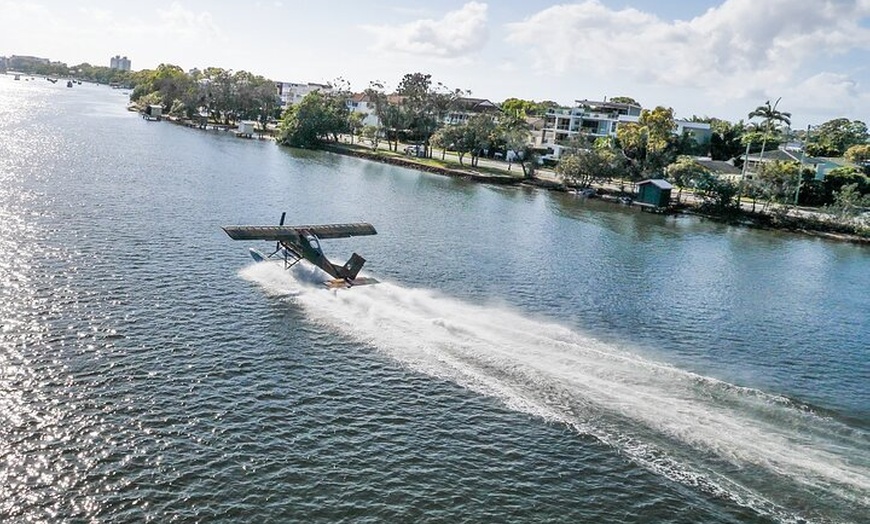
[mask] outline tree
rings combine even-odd
[[[618,159],[614,151],[607,149],[588,149],[572,148],[563,154],[556,168],[556,172],[562,179],[565,184],[579,188],[587,188],[594,184],[600,184],[610,181],[618,172]]]
[[[426,155],[429,155],[429,139],[439,126],[448,112],[459,98],[469,93],[460,89],[450,89],[440,83],[433,84],[429,74],[417,73],[410,73],[404,75],[395,92],[401,99],[401,108],[404,113],[405,131],[410,139],[424,144]]]
[[[706,172],[695,181],[694,186],[697,195],[701,197],[703,201],[701,206],[702,210],[716,214],[729,215],[739,212],[739,201],[737,197],[738,190],[735,184],[725,180],[720,179],[714,175]]]
[[[863,194],[859,191],[858,184],[850,184],[844,186],[834,194],[834,202],[827,209],[834,213],[840,220],[853,218],[868,208],[870,208],[870,194]]]
[[[379,128],[374,125],[367,125],[362,128],[361,135],[370,142],[371,146],[373,150],[377,150],[379,144],[380,132]]]
[[[279,141],[284,144],[296,147],[314,147],[331,135],[336,141],[339,133],[345,132],[347,128],[347,107],[340,98],[326,95],[318,91],[312,91],[305,96],[300,103],[289,107],[283,115],[279,130]]]
[[[773,161],[761,164],[755,176],[763,196],[767,202],[765,207],[774,202],[785,205],[791,204],[794,200],[800,175],[800,166],[797,162],[787,161]]]
[[[859,144],[849,147],[845,152],[845,158],[853,163],[864,166],[864,170],[866,174],[870,175],[870,144]]]
[[[208,67],[203,72],[204,82],[206,86],[205,105],[211,119],[217,122],[222,122],[228,125],[232,116],[233,98],[235,90],[232,72],[221,68],[213,67]]]
[[[418,73],[406,73],[397,87],[396,93],[402,97],[402,105],[408,116],[408,130],[412,138],[427,144],[429,139],[434,132],[437,124],[432,117],[433,107],[431,95],[432,91],[431,74]]]
[[[139,82],[131,95],[131,100],[136,101],[149,94],[156,93],[159,98],[159,104],[168,109],[172,107],[175,100],[184,100],[189,90],[197,88],[195,82],[178,66],[167,64],[161,64],[154,70],[148,70],[139,76]]]
[[[504,115],[498,122],[497,136],[504,148],[505,159],[508,163],[508,171],[511,170],[513,162],[519,160],[522,166],[523,162],[519,156],[520,152],[532,144],[532,139],[528,125],[524,118],[510,115]]]
[[[384,91],[384,84],[379,81],[372,81],[364,92],[369,102],[374,108],[374,112],[377,118],[378,125],[377,132],[387,138],[388,144],[393,151],[397,149],[397,139],[395,147],[391,141],[392,136],[397,136],[395,132],[390,133],[390,126],[394,124],[390,119],[392,116],[387,96]]]
[[[410,116],[400,105],[396,104],[387,103],[383,110],[382,129],[390,147],[394,151],[398,151],[398,143],[400,137],[408,126],[410,121]]]
[[[742,136],[744,132],[744,125],[742,121],[733,124],[728,121],[714,118],[710,120],[711,130],[710,155],[713,160],[721,160],[726,161],[740,156],[745,146],[741,141]]]
[[[685,156],[679,156],[676,161],[665,168],[665,176],[670,181],[679,189],[676,202],[680,203],[681,193],[685,187],[692,187],[695,181],[700,179],[704,175],[709,174],[709,170],[695,161],[691,157]]]
[[[430,143],[434,146],[442,149],[442,160],[445,158],[446,150],[451,148],[456,149],[461,140],[463,131],[462,132],[461,126],[445,126],[436,131],[430,139]],[[464,155],[466,152],[459,153],[457,148],[457,154]],[[461,163],[461,156],[460,157],[460,165]]]
[[[665,166],[671,163],[676,156],[676,150],[678,139],[673,132],[676,126],[672,109],[659,106],[652,110],[643,110],[637,123],[621,124],[617,129],[617,137],[619,145],[628,161],[629,175],[635,179],[639,179],[651,176],[659,172]]]
[[[483,151],[489,149],[492,145],[495,139],[496,129],[496,125],[489,115],[482,114],[478,114],[471,117],[464,126],[459,126],[463,131],[463,138],[469,145],[472,158],[472,166],[476,167]]]
[[[833,169],[826,174],[824,181],[824,189],[827,202],[833,202],[837,192],[847,185],[855,185],[857,191],[861,194],[866,194],[870,193],[870,177],[866,176],[861,169],[849,166],[844,166]]]
[[[866,123],[857,120],[853,121],[846,118],[838,118],[826,122],[818,126],[808,135],[807,154],[814,156],[822,156],[835,157],[843,155],[850,147],[866,143],[870,136]]]
[[[524,178],[531,178],[534,173],[534,165],[537,161],[537,154],[535,153],[529,125],[522,116],[505,114],[498,120],[496,135],[504,148],[505,158],[508,162],[508,170],[510,171],[514,162],[518,162],[521,166]]]
[[[759,106],[748,115],[750,119],[757,117],[762,118],[764,125],[764,133],[760,157],[760,161],[762,160],[769,135],[773,124],[780,123],[790,125],[790,121],[791,113],[779,111],[776,109],[781,99],[781,97],[771,106],[769,99],[764,105]]]
[[[613,97],[609,100],[614,103],[619,103],[640,106],[640,105],[634,98],[625,96],[616,96],[618,97]]]
[[[558,107],[558,103],[551,101],[547,101],[537,102],[533,100],[527,100],[515,98],[508,98],[500,104],[500,107],[505,114],[520,118],[524,118],[528,116],[540,116],[546,113],[547,110],[553,107]]]
[[[353,142],[353,137],[358,134],[360,134],[363,127],[363,121],[364,117],[362,113],[354,112],[349,112],[348,117],[348,122],[347,127],[351,137],[351,145]]]

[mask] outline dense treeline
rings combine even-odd
[[[215,67],[186,72],[177,65],[163,64],[152,70],[148,69],[132,72],[91,65],[86,63],[70,66],[60,62],[44,63],[40,61],[23,60],[15,65],[22,73],[64,78],[71,78],[99,83],[117,85],[132,89],[131,101],[141,106],[159,103],[169,115],[191,119],[208,120],[229,125],[241,120],[257,120],[264,128],[267,122],[277,119],[280,115],[280,102],[274,81],[245,71],[233,71]]]
[[[192,119],[217,122],[229,125],[241,120],[257,120],[263,127],[278,116],[280,104],[275,81],[244,71],[234,71],[211,67],[201,70],[195,69],[188,73],[176,65],[162,64],[154,70],[145,70],[134,73],[135,85],[130,100],[140,105],[161,104],[170,115]]]

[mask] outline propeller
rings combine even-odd
[[[268,257],[270,258],[279,252],[281,248],[280,240],[276,243],[276,247],[275,251]],[[284,224],[285,219],[286,215],[286,211],[281,213],[281,217],[279,222],[279,226],[283,226]]]

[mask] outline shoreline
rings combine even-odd
[[[357,147],[349,147],[342,144],[328,143],[321,146],[321,150],[344,155],[451,177],[504,186],[531,186],[551,191],[568,192],[569,190],[563,183],[539,178],[529,178],[493,175],[474,171],[462,170],[441,166],[434,166],[416,161],[412,158],[404,158],[365,151]],[[778,227],[774,225],[762,223],[760,219],[764,215],[758,212],[756,217],[747,214],[737,218],[712,215],[701,211],[691,204],[682,203],[680,208],[667,210],[668,214],[693,216],[733,226],[762,230],[786,232],[830,240],[870,246],[870,237],[864,237],[859,235],[801,227]],[[616,196],[610,194],[609,190],[600,186],[593,186],[603,195],[608,197],[601,200],[616,202]],[[807,224],[807,220],[793,217],[796,222]]]
[[[565,192],[570,190],[562,182],[540,178],[486,173],[470,168],[461,169],[425,163],[414,158],[400,156],[394,152],[386,154],[361,146],[331,142],[324,142],[317,149],[333,153],[460,179],[502,186],[522,186],[538,188],[550,191]],[[847,233],[803,227],[811,225],[810,221],[797,217],[791,217],[797,227],[778,227],[774,224],[764,223],[763,217],[772,216],[757,212],[755,216],[747,214],[736,217],[720,216],[703,212],[696,206],[684,202],[677,207],[668,209],[665,213],[677,215],[689,215],[733,226],[762,230],[786,232],[841,242],[845,242],[870,247],[870,237]],[[209,129],[209,125],[202,126],[190,121],[166,115],[163,119],[176,125],[207,131],[234,132],[230,126],[219,126],[224,129]],[[605,187],[593,185],[600,195],[606,196],[600,200],[617,202],[618,197]],[[282,146],[273,136],[261,134],[249,139],[274,140],[278,146]],[[128,106],[129,111],[136,110]]]

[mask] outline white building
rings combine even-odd
[[[575,107],[570,108],[564,107],[549,109],[545,115],[544,125],[536,142],[537,147],[551,147],[556,143],[568,141],[580,134],[596,138],[616,135],[616,130],[619,122],[637,122],[642,109],[640,105],[600,101],[578,100]]]
[[[552,108],[547,111],[542,128],[536,135],[535,146],[549,150],[553,158],[557,159],[563,149],[560,145],[581,134],[593,139],[603,137],[616,137],[618,126],[630,123],[638,123],[642,109],[641,105],[614,102],[578,100],[575,107]],[[709,144],[712,131],[709,123],[675,120],[674,133],[679,136],[688,136],[700,144]]]
[[[709,144],[712,136],[712,129],[710,123],[700,122],[696,122],[681,120],[675,120],[676,128],[675,133],[679,136],[687,136],[693,139],[699,144]]]
[[[351,113],[358,113],[362,115],[362,126],[380,126],[379,120],[376,114],[376,109],[369,96],[364,93],[356,93],[346,100],[346,104]]]
[[[131,61],[125,56],[116,55],[110,59],[110,68],[123,71],[131,71]]]
[[[281,106],[297,104],[309,93],[315,91],[319,91],[325,94],[331,93],[333,90],[332,86],[324,84],[310,83],[277,82],[276,85],[278,94],[281,100]]]

